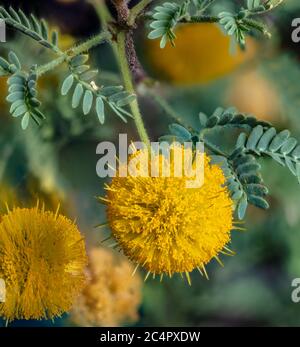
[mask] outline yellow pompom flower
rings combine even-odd
[[[170,276],[174,273],[185,273],[190,283],[189,272],[196,268],[207,276],[205,266],[211,259],[215,258],[219,261],[218,254],[223,251],[230,239],[230,234],[233,224],[232,201],[225,185],[225,178],[220,166],[210,164],[210,158],[204,153],[204,184],[198,188],[186,188],[187,176],[177,177],[172,169],[170,177],[149,177],[135,177],[134,173],[126,177],[114,177],[110,185],[106,186],[107,195],[103,200],[107,207],[108,224],[112,230],[112,234],[128,257],[135,263],[144,267],[148,271],[147,278],[150,273]],[[160,168],[164,165],[174,167],[174,158],[179,157],[177,152],[168,159],[157,153],[159,157]],[[140,157],[148,156],[147,150],[138,151]],[[139,166],[138,170],[144,169]]]
[[[14,208],[1,218],[0,227],[0,277],[5,281],[6,289],[6,301],[0,304],[0,316],[9,321],[16,319],[52,319],[71,309],[74,300],[84,286],[85,280],[84,269],[86,265],[86,256],[84,240],[75,224],[62,215],[41,209],[38,206],[34,208]]]
[[[138,317],[138,308],[141,302],[141,279],[139,275],[132,276],[134,268],[132,264],[125,258],[115,254],[107,249],[97,247],[93,247],[88,253],[89,263],[87,269],[88,282],[79,298],[76,300],[70,313],[70,317],[71,321],[80,326],[119,326],[125,323],[137,321]]]
[[[217,25],[208,23],[202,23],[198,24],[185,24],[177,27],[176,33],[175,48],[168,44],[163,50],[159,46],[159,40],[147,40],[146,45],[147,55],[150,65],[159,77],[177,85],[188,85],[208,82],[221,77],[233,71],[252,56],[255,50],[255,45],[253,40],[247,38],[247,51],[243,53],[240,49],[234,54],[230,54],[230,38],[223,33]]]

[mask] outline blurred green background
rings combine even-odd
[[[262,164],[265,181],[270,190],[270,210],[264,212],[254,208],[249,209],[245,223],[246,232],[233,233],[231,248],[238,253],[233,257],[223,257],[224,269],[214,262],[208,265],[209,282],[196,272],[192,273],[192,287],[188,286],[179,276],[172,279],[148,280],[143,287],[143,298],[136,326],[205,326],[209,325],[226,326],[300,326],[300,305],[291,301],[292,280],[300,276],[300,188],[296,180],[288,171],[271,161],[265,160]],[[145,39],[147,33],[141,26],[136,33],[136,41],[139,57],[150,77],[157,80],[156,92],[167,99],[186,123],[194,125],[200,111],[211,114],[216,107],[236,106],[240,111],[252,113],[262,119],[273,122],[279,129],[286,128],[292,130],[296,138],[300,138],[300,45],[291,41],[291,20],[300,16],[300,5],[298,0],[286,0],[284,4],[267,18],[271,26],[273,35],[271,40],[251,38],[249,42],[249,51],[241,56],[231,56],[226,49],[213,48],[211,42],[225,46],[223,36],[207,26],[197,27],[189,48],[195,50],[195,54],[186,53],[186,46],[179,44],[173,51],[159,52],[157,46]],[[39,93],[47,119],[38,129],[33,123],[26,131],[22,131],[19,122],[10,116],[5,99],[7,91],[5,78],[0,79],[0,186],[1,212],[5,212],[4,202],[9,201],[24,206],[32,205],[37,197],[42,197],[52,206],[63,200],[64,211],[69,217],[76,218],[81,231],[85,234],[88,245],[97,245],[109,233],[93,227],[105,220],[104,208],[96,202],[95,196],[102,195],[104,181],[96,176],[96,145],[103,140],[117,142],[119,133],[127,133],[130,140],[138,139],[133,122],[126,124],[112,114],[107,115],[105,125],[100,126],[95,115],[83,116],[80,111],[71,109],[69,97],[60,96],[60,83],[67,74],[63,69],[59,69],[39,81]],[[61,43],[67,47],[97,32],[101,28],[97,16],[93,8],[87,1],[57,0],[31,1],[1,1],[2,4],[20,7],[27,13],[32,12],[62,30]],[[41,64],[49,60],[49,53],[27,38],[8,29],[6,43],[0,43],[1,54],[7,54],[7,50],[12,49],[29,65],[33,63]],[[168,124],[173,122],[158,106],[151,96],[146,93],[139,98],[146,125],[153,140],[166,133]],[[118,82],[117,68],[108,45],[102,45],[91,53],[94,66],[100,67],[102,73],[100,83]],[[66,316],[51,322],[13,322],[12,326],[35,325],[61,326],[70,324]],[[228,8],[242,1],[217,1]],[[185,69],[193,69],[189,81],[182,79],[187,73]],[[184,40],[191,40],[190,34],[177,34]],[[176,65],[176,59],[181,59],[182,64]],[[209,58],[217,55],[217,62]],[[173,58],[167,67],[163,64]],[[224,66],[219,72],[218,64]]]

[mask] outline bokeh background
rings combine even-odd
[[[111,260],[118,257],[116,250],[101,251],[94,257],[99,265],[108,264],[109,271],[99,270],[99,284],[90,295],[97,302],[92,309],[97,312],[98,320],[94,319],[94,325],[179,326],[300,326],[300,305],[291,301],[292,280],[300,276],[300,188],[296,180],[288,171],[271,161],[262,162],[265,181],[270,190],[270,209],[266,212],[250,207],[245,223],[246,231],[233,234],[231,247],[237,254],[233,257],[223,257],[224,269],[214,262],[208,265],[209,282],[194,271],[191,287],[178,276],[171,279],[132,282],[131,275],[125,276],[121,270],[124,259]],[[229,41],[214,24],[206,24],[178,27],[176,47],[160,51],[157,42],[146,40],[147,29],[138,28],[135,38],[139,57],[148,74],[155,81],[155,92],[167,100],[187,124],[195,125],[199,111],[211,114],[217,106],[236,106],[240,111],[254,114],[259,118],[274,123],[279,129],[288,128],[300,139],[300,45],[291,41],[291,20],[300,16],[300,0],[286,0],[283,5],[267,17],[273,33],[272,39],[248,38],[248,51],[229,54]],[[105,221],[104,208],[96,201],[95,196],[103,195],[103,180],[96,176],[96,145],[103,140],[117,142],[119,133],[127,133],[132,141],[138,138],[132,121],[126,124],[112,114],[107,115],[105,125],[100,126],[95,115],[83,116],[80,111],[71,109],[69,97],[60,96],[60,85],[66,74],[65,69],[59,69],[39,80],[39,93],[47,119],[39,129],[34,125],[22,132],[19,122],[11,117],[5,100],[7,92],[6,78],[0,78],[0,212],[5,214],[5,205],[32,206],[39,197],[52,210],[60,202],[64,213],[71,218],[75,218],[87,241],[87,248],[102,247],[101,242],[110,231],[94,227]],[[51,26],[59,28],[61,46],[67,48],[97,32],[101,27],[94,9],[88,1],[76,0],[15,1],[0,1],[1,5],[11,5],[45,18]],[[42,64],[51,58],[45,50],[26,37],[8,30],[6,43],[0,43],[0,54],[6,56],[8,50],[13,49],[29,67],[32,63]],[[153,140],[166,133],[172,120],[157,104],[152,95],[145,93],[140,99],[146,125]],[[109,45],[102,45],[91,52],[93,64],[101,69],[100,84],[120,84],[116,65]],[[89,325],[83,320],[72,320],[68,314],[54,321],[14,321],[11,326],[58,326]],[[234,7],[243,1],[220,1],[216,6]],[[117,305],[112,305],[117,296],[119,300]],[[128,265],[122,268],[129,273]]]

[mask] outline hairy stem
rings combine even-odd
[[[118,20],[117,21],[119,25],[123,27],[127,27],[128,25],[127,21],[129,17],[130,12],[128,7],[127,0],[112,0],[112,2],[114,5],[117,11]]]
[[[140,83],[145,79],[146,75],[146,74],[138,59],[135,48],[133,38],[133,34],[132,30],[128,30],[130,31],[126,32],[126,37],[125,41],[126,45],[126,53],[129,66],[132,76],[134,83],[138,85]]]
[[[219,21],[220,19],[220,18],[216,16],[204,15],[201,15],[197,16],[192,16],[189,18],[184,18],[179,21],[181,23],[215,23]]]
[[[126,33],[122,31],[117,34],[117,46],[120,66],[125,88],[130,94],[135,94],[135,90],[133,84],[132,77],[127,58],[126,49]],[[130,105],[132,114],[133,114],[136,127],[139,135],[142,141],[149,147],[150,145],[150,141],[143,122],[137,99],[135,99]]]
[[[52,70],[64,62],[80,54],[88,51],[92,48],[100,44],[104,41],[109,40],[111,39],[111,35],[108,31],[104,31],[84,42],[83,43],[69,49],[63,53],[57,58],[48,63],[41,66],[37,68],[37,75],[40,76]]]
[[[36,71],[38,77],[54,69],[65,61],[66,61],[67,57],[67,55],[63,54],[57,58],[53,60],[48,63],[45,64],[38,67]]]
[[[15,20],[11,18],[6,18],[2,20],[4,20],[6,25],[26,35],[42,45],[42,46],[51,50],[55,53],[61,53],[60,49],[54,45],[49,41],[41,38],[35,31],[29,29]]]

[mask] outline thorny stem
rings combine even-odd
[[[104,31],[84,42],[83,43],[71,48],[64,52],[57,58],[46,64],[42,65],[41,66],[37,68],[37,75],[40,76],[46,73],[47,72],[52,70],[64,62],[80,54],[88,51],[92,48],[100,44],[104,41],[110,40],[112,36],[110,32],[106,31]]]

